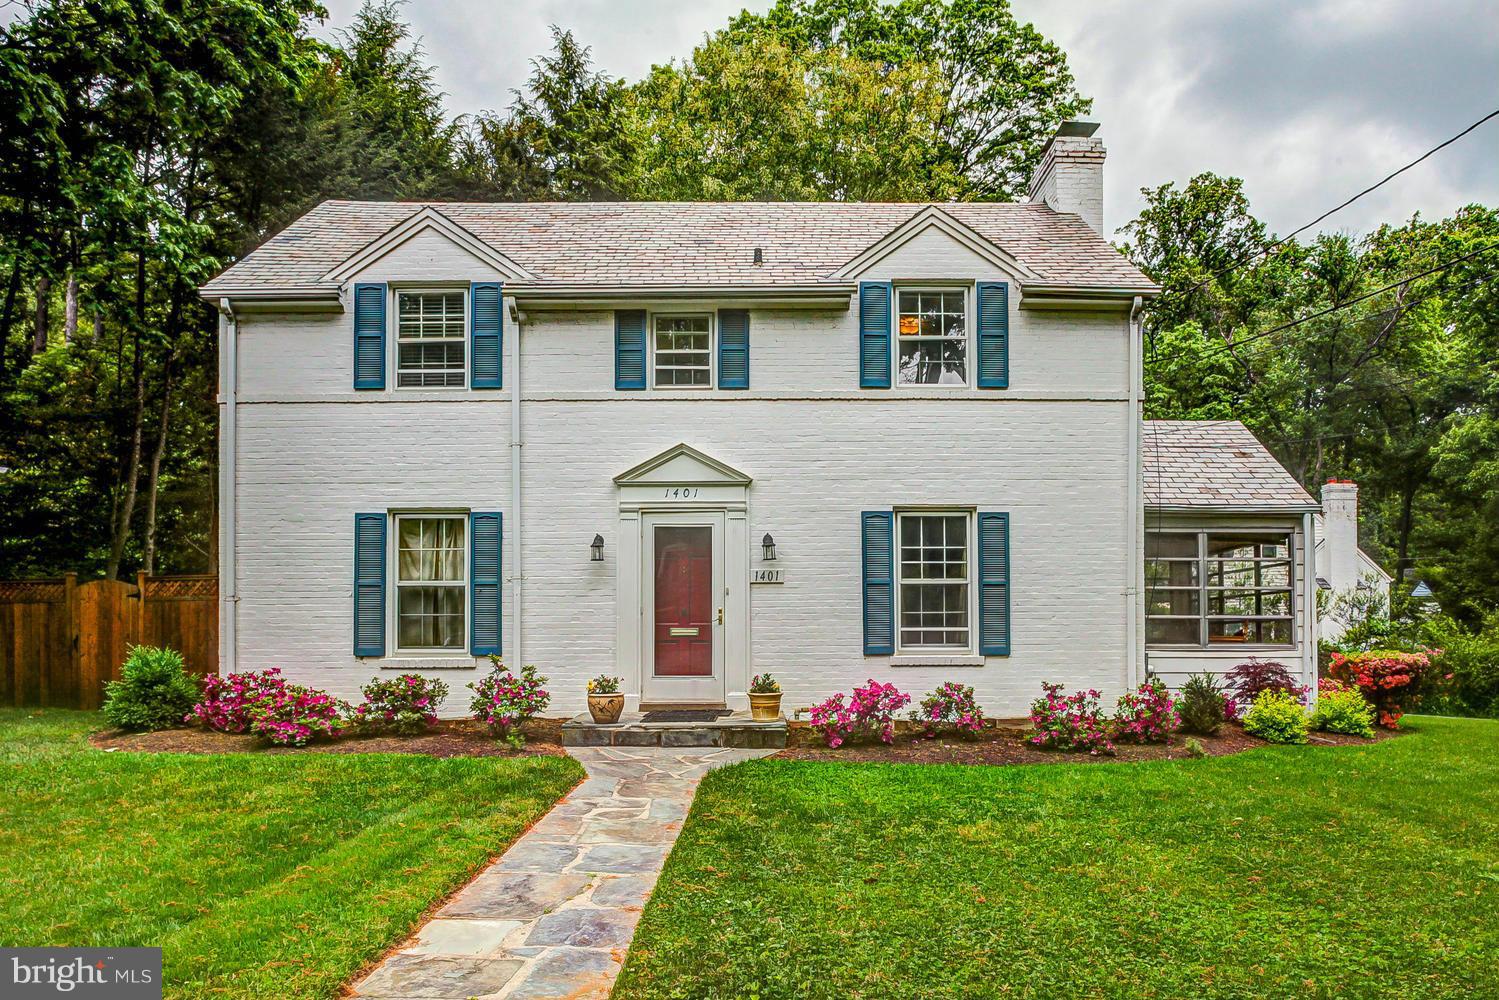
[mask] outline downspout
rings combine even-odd
[[[219,299],[219,330],[224,369],[223,397],[225,402],[222,448],[220,458],[220,562],[219,575],[221,608],[220,615],[222,638],[221,675],[235,672],[237,663],[237,393],[237,320],[229,297]]]
[[[1133,690],[1141,683],[1139,658],[1140,616],[1143,585],[1143,521],[1142,480],[1143,474],[1141,450],[1142,422],[1141,399],[1143,391],[1143,342],[1141,322],[1144,298],[1135,295],[1129,317],[1129,372],[1127,433],[1128,467],[1125,595],[1127,604],[1126,630],[1127,636],[1126,676],[1128,689]]]
[[[1315,565],[1315,516],[1309,512],[1303,515],[1303,580],[1303,682],[1308,688],[1308,707],[1315,707],[1318,691],[1318,678],[1320,648],[1320,622],[1317,610],[1317,589]]]
[[[512,547],[511,568],[511,592],[512,638],[510,658],[512,669],[518,672],[523,665],[523,593],[522,526],[524,522],[522,511],[522,452],[523,442],[521,416],[521,352],[520,347],[521,315],[512,297],[509,302],[508,312],[515,324],[515,334],[510,340],[511,409],[510,416],[511,496],[510,534]]]

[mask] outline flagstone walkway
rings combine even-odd
[[[606,998],[622,965],[636,925],[689,808],[700,778],[715,767],[766,756],[774,750],[610,747],[569,749],[589,776],[493,864],[438,911],[430,921],[353,988],[352,996],[377,1000],[537,1000],[541,998]]]

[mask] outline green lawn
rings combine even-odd
[[[414,927],[426,909],[461,884],[583,776],[575,761],[558,757],[438,759],[420,756],[339,754],[198,756],[99,752],[87,746],[83,736],[103,720],[87,712],[0,710],[0,945],[162,946],[168,998],[333,998],[345,980]]]
[[[615,998],[1114,997],[1499,997],[1499,721],[1407,718],[1408,735],[1382,744],[1345,748],[1269,747],[1225,758],[1110,766],[963,767],[761,761],[708,775],[637,934]]]

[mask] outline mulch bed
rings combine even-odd
[[[249,752],[269,754],[296,753],[389,753],[422,754],[436,757],[562,755],[561,728],[564,718],[527,720],[522,729],[526,742],[524,750],[516,751],[490,735],[481,723],[471,719],[441,721],[433,731],[417,736],[348,735],[298,748],[267,746],[260,738],[247,734],[225,734],[198,728],[185,728],[142,733],[108,730],[91,735],[90,741],[97,748],[107,750],[201,754]]]
[[[1116,756],[1066,752],[1032,747],[1024,741],[1033,732],[1023,720],[991,720],[991,727],[969,739],[953,737],[926,739],[921,730],[910,723],[898,723],[895,741],[889,745],[879,743],[847,745],[832,750],[824,744],[821,734],[805,722],[790,722],[787,748],[773,755],[773,759],[826,760],[853,762],[981,764],[992,765],[1067,763],[1125,763],[1154,760],[1191,758],[1184,745],[1187,738],[1197,739],[1207,756],[1222,756],[1271,745],[1247,733],[1237,724],[1226,725],[1214,736],[1174,737],[1169,744],[1117,744]],[[1377,730],[1373,739],[1314,731],[1309,738],[1310,746],[1337,746],[1369,743],[1398,736],[1397,732]]]

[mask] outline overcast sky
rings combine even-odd
[[[1091,97],[1109,155],[1106,167],[1106,225],[1111,232],[1137,214],[1140,188],[1172,180],[1180,184],[1204,169],[1243,177],[1256,214],[1282,234],[1296,228],[1499,106],[1499,6],[1491,0],[1048,0],[1014,0],[1015,10],[1065,50],[1082,92]],[[634,80],[652,64],[680,57],[743,6],[762,10],[770,4],[727,0],[419,0],[405,8],[456,114],[503,108],[529,72],[528,59],[549,48],[548,24],[571,28],[609,74]],[[1436,219],[1471,201],[1499,206],[1499,118],[1329,220],[1322,227],[1356,232],[1419,212]],[[360,0],[327,0],[331,28],[347,24]]]

